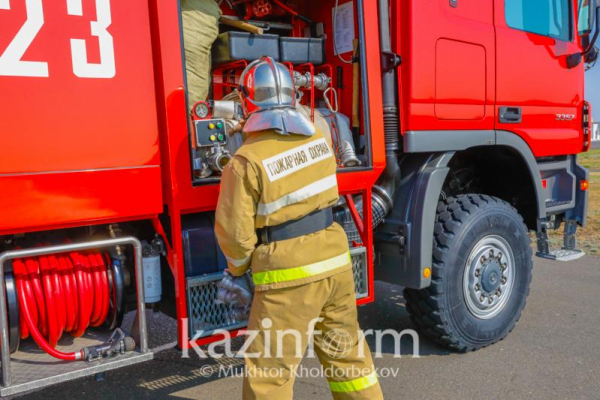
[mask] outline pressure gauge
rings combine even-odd
[[[193,109],[194,111],[195,116],[199,119],[205,119],[209,117],[210,111],[209,105],[205,102],[204,101],[200,101],[195,104]]]

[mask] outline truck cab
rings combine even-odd
[[[402,177],[392,213],[378,229],[374,238],[380,262],[375,277],[404,285],[409,310],[416,324],[437,341],[459,350],[472,350],[498,340],[514,326],[524,302],[531,277],[531,259],[528,232],[536,232],[537,257],[566,261],[583,256],[575,241],[576,228],[586,224],[588,172],[577,163],[577,155],[590,147],[590,104],[585,101],[584,73],[597,58],[592,29],[596,6],[586,1],[555,0],[549,1],[500,0],[479,2],[459,1],[420,2],[407,0],[395,2],[392,11],[395,37],[394,52],[402,55],[403,61],[399,71],[399,97],[403,156],[399,163]],[[549,248],[548,231],[564,225],[564,246],[554,251]],[[506,221],[507,212],[526,225],[526,229],[517,229],[518,223],[498,229]],[[489,220],[478,229],[469,222],[478,215]],[[521,245],[507,243],[514,236],[521,240]],[[480,238],[464,246],[474,234]],[[517,253],[526,253],[527,257],[516,259]],[[518,252],[510,249],[520,245]]]

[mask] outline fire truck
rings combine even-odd
[[[588,171],[577,163],[577,155],[591,147],[591,109],[584,96],[584,73],[597,59],[598,9],[593,0],[274,0],[220,1],[219,36],[212,46],[210,95],[205,99],[190,96],[185,72],[193,61],[185,58],[180,1],[138,0],[0,0],[0,287],[1,395],[9,395],[149,360],[147,307],[177,318],[179,348],[218,341],[220,329],[243,335],[246,321],[233,319],[230,309],[216,301],[216,286],[227,264],[214,236],[214,212],[220,189],[220,173],[243,139],[231,128],[240,117],[235,91],[240,72],[252,61],[268,54],[291,69],[298,89],[298,103],[309,119],[329,130],[329,145],[337,156],[340,199],[334,210],[336,222],[346,229],[351,250],[358,305],[374,301],[374,279],[404,286],[407,310],[419,331],[439,344],[458,351],[472,351],[500,341],[512,330],[524,309],[532,272],[531,235],[535,235],[537,257],[565,261],[584,256],[575,243],[576,229],[586,223]],[[551,250],[548,233],[564,227],[564,245]],[[129,333],[120,327],[125,313],[137,311],[135,322]]]

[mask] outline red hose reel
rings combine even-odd
[[[64,360],[78,360],[84,358],[84,350],[68,353],[59,352],[55,347],[64,333],[69,333],[76,338],[82,336],[88,327],[97,327],[105,323],[109,314],[113,315],[121,307],[117,307],[116,294],[120,291],[115,285],[119,282],[112,270],[113,264],[108,254],[95,251],[79,253],[75,252],[13,260],[13,270],[18,301],[20,334],[21,340],[31,336],[42,349],[52,356]]]

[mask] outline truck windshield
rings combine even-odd
[[[578,11],[578,32],[580,36],[584,35],[590,32],[592,27],[590,25],[590,14],[591,10],[590,3],[591,0],[579,0]]]

